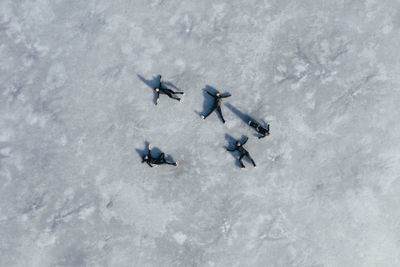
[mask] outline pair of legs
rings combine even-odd
[[[268,135],[269,135],[269,125],[267,125],[267,129],[264,128],[260,125],[259,124],[252,121],[248,121],[250,122],[248,124],[253,128],[260,134],[262,135],[257,138],[261,139],[259,138],[263,138]]]
[[[155,164],[162,165],[160,164],[165,164],[172,165],[176,166],[177,164],[176,162],[170,163],[172,162],[167,162],[165,159],[165,155],[164,153],[160,153],[162,154],[156,159]]]
[[[163,89],[166,91],[164,91],[166,95],[173,99],[174,99],[178,101],[180,101],[180,98],[175,96],[175,94],[185,94],[182,92],[174,92],[173,90],[169,89]]]
[[[219,115],[223,123],[225,123],[225,122],[224,118],[222,114],[221,108],[218,104],[218,106],[213,106],[213,107],[207,114],[203,116],[203,119],[206,119],[210,114],[216,110],[218,115]]]
[[[257,129],[259,125],[256,123],[252,121],[249,121],[249,125],[255,129],[257,130]]]
[[[252,163],[255,168],[256,166],[256,165],[254,161],[251,157],[249,153],[244,154],[240,155],[239,160],[240,164],[242,168],[246,168],[245,167],[242,160],[244,156],[247,156],[248,158]]]

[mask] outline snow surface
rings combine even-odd
[[[337,266],[400,266],[400,90],[400,2],[396,0],[298,0],[187,1],[165,0],[136,1],[120,0],[0,0],[0,266],[11,266],[292,266],[320,267]],[[208,86],[232,94],[222,106],[227,124],[222,124],[214,113],[204,122],[199,115],[210,102],[202,89]],[[183,104],[162,95],[158,107],[153,104],[152,78],[159,74],[185,93]],[[239,169],[233,155],[224,149],[232,138],[238,139],[245,135],[250,136],[246,146],[258,165],[256,170],[246,161],[246,171]],[[153,169],[139,162],[146,142],[152,142],[155,152],[162,151],[180,163],[179,167],[163,166]],[[244,114],[271,124],[271,136],[258,141],[254,131],[243,122]]]

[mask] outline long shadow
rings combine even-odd
[[[172,83],[168,81],[162,81],[162,84],[167,86],[172,87],[177,90],[182,91]]]
[[[211,108],[213,103],[213,98],[206,93],[206,91],[211,92],[209,93],[215,94],[219,91],[218,90],[211,86],[207,85],[202,90],[204,98],[203,105],[203,111],[196,111],[194,112],[200,116],[207,113]]]
[[[153,90],[155,89],[153,88],[156,88],[159,84],[160,75],[155,76],[150,80],[145,79],[144,77],[138,74],[137,73],[137,77],[144,83]]]
[[[250,120],[256,122],[257,122],[256,120],[248,115],[243,113],[238,109],[236,107],[229,103],[225,103],[225,106],[229,109],[238,117],[245,123],[246,123],[247,125]]]
[[[225,138],[228,143],[228,146],[224,146],[224,149],[231,149],[235,148],[236,143],[238,140],[234,138],[230,135],[229,134],[225,134]],[[239,158],[236,151],[234,152],[226,151],[229,153],[230,153],[235,160],[235,164],[237,167],[241,167],[240,163],[238,159]],[[242,142],[244,141],[246,137],[244,136],[243,135],[239,141]]]
[[[155,76],[150,80],[145,79],[144,77],[138,74],[137,73],[137,77],[144,83],[153,90],[154,94],[153,101],[154,104],[157,104],[157,96],[154,90],[157,86],[159,86],[160,75]]]
[[[268,124],[263,120],[260,121],[263,123],[261,123],[250,116],[241,112],[241,111],[231,104],[229,103],[225,103],[225,106],[229,109],[238,117],[245,123],[248,125],[249,121],[252,121],[262,126],[265,125],[266,128]],[[254,134],[254,136],[258,136],[258,134]],[[253,129],[255,128],[250,127]]]

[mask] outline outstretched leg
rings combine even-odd
[[[156,160],[156,164],[162,164],[166,163],[165,159],[165,155],[166,154],[162,153],[160,155]]]
[[[161,153],[161,154],[158,159],[158,161],[157,159],[158,164],[165,164],[177,166],[177,163],[175,162],[171,163],[171,162],[166,161],[165,157],[165,153]]]
[[[221,108],[219,105],[217,108],[217,112],[222,120],[223,123],[225,123],[225,122],[224,118],[222,114]]]
[[[250,154],[245,155],[247,156],[252,163],[255,168],[256,166],[256,165],[254,161],[250,155]]]
[[[177,97],[171,93],[167,93],[167,94],[169,97],[178,101],[180,101],[180,98]]]
[[[206,114],[201,117],[204,119],[206,119],[211,113],[215,111],[216,107],[217,106],[213,106],[211,110]]]
[[[242,154],[241,156],[240,154],[239,160],[241,167],[241,168],[245,168],[244,164],[243,163],[242,159],[244,156],[244,154]]]
[[[249,121],[249,125],[255,129],[257,129],[258,125],[258,124],[252,121]]]

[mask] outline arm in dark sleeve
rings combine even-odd
[[[156,101],[155,105],[157,105],[159,101],[159,97],[160,93],[158,92],[156,92]]]
[[[215,97],[215,96],[206,90],[205,90],[207,94],[208,94],[213,97]]]
[[[248,137],[246,137],[242,145],[246,144],[247,140],[248,142]]]
[[[231,96],[231,94],[227,94],[229,95],[221,96],[221,98],[226,98]]]
[[[258,135],[258,139],[260,139],[266,137],[266,136],[267,135],[263,134],[259,136]]]
[[[153,167],[153,165],[151,165],[151,164],[148,160],[147,163],[150,167]]]

